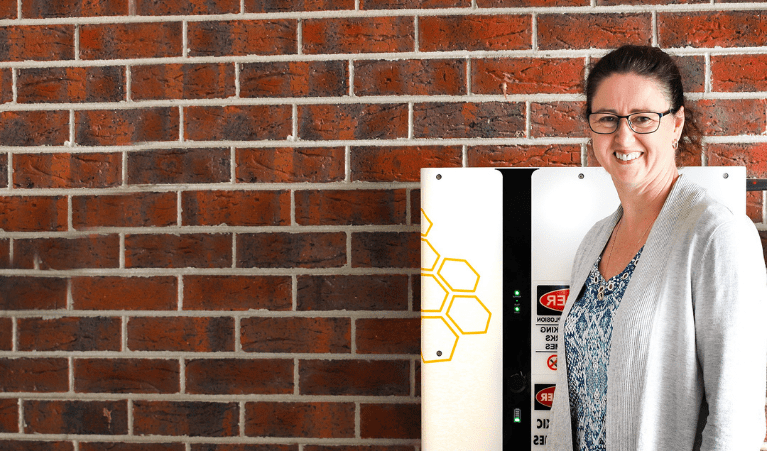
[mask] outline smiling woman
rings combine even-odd
[[[599,450],[713,450],[758,449],[764,438],[765,355],[767,351],[767,333],[757,322],[765,313],[767,290],[761,244],[755,228],[746,215],[737,215],[711,198],[704,190],[679,174],[675,159],[680,148],[700,148],[700,139],[691,112],[685,107],[681,76],[671,57],[653,47],[624,46],[606,55],[592,69],[587,82],[585,115],[589,125],[594,155],[611,176],[622,204],[614,214],[597,223],[583,239],[574,263],[569,297],[562,315],[564,359],[560,359],[552,416],[552,449]]]

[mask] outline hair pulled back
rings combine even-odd
[[[694,112],[685,105],[684,92],[681,75],[677,66],[670,56],[658,48],[649,46],[625,45],[609,53],[602,58],[591,68],[586,83],[586,104],[585,113],[587,117],[590,113],[594,96],[603,81],[610,76],[616,74],[634,74],[650,78],[656,81],[660,90],[671,104],[671,109],[676,112],[679,108],[684,107],[685,121],[679,144],[679,154],[692,154],[701,152],[701,139],[702,135],[695,121]]]

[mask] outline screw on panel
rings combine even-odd
[[[724,173],[723,176],[724,179],[726,179],[730,176],[729,175],[728,173]]]
[[[437,180],[441,180],[442,176],[441,174],[437,174],[436,177]]]
[[[442,356],[442,351],[437,351],[436,354],[438,357],[441,356]]]
[[[585,175],[582,173],[581,172],[578,176],[579,179],[584,179]]]

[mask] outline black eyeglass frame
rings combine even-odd
[[[589,127],[594,133],[604,135],[612,134],[616,132],[620,125],[620,119],[625,118],[629,127],[634,133],[641,134],[650,134],[656,132],[660,127],[660,122],[664,116],[675,114],[679,109],[670,109],[663,113],[653,112],[638,112],[623,116],[611,113],[589,113],[587,119]],[[629,118],[638,114],[659,114],[658,125],[655,130],[646,132],[641,132],[634,129]],[[618,118],[615,129],[610,132],[598,132],[594,130],[591,124],[591,116],[597,114],[606,114]]]

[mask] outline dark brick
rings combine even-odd
[[[305,11],[323,11],[352,10],[356,7],[354,0],[245,0],[245,13],[252,13],[286,12]]]
[[[302,105],[298,107],[299,125],[299,135],[301,139],[314,140],[382,139],[407,138],[407,126],[408,109],[406,104],[356,104],[324,105]]]
[[[369,445],[350,445],[346,446],[326,445],[308,445],[304,447],[304,451],[415,451],[417,448],[413,446],[401,445],[388,445],[390,446],[382,445],[377,446]]]
[[[238,21],[191,22],[188,25],[188,42],[189,56],[232,56],[297,54],[297,22],[293,20],[240,20]]]
[[[220,317],[205,318],[189,317],[138,317],[131,318],[128,324],[128,348],[133,351],[179,351],[202,352],[234,352],[234,322],[232,318]]]
[[[299,61],[295,62],[270,62],[248,63],[242,65],[240,73],[240,97],[315,97],[338,96],[347,95],[349,91],[348,82],[348,63],[344,61]]]
[[[292,281],[290,276],[197,276],[191,275],[184,277],[184,286],[183,301],[185,310],[290,310],[292,306]]]
[[[23,61],[28,60],[43,61],[74,60],[74,25],[65,25],[40,25],[18,26],[8,26],[0,28],[0,41],[6,45],[0,46],[0,61]]]
[[[5,433],[19,433],[19,401],[16,399],[0,399],[0,432]],[[0,449],[3,447],[0,444]]]
[[[353,403],[307,402],[300,403],[286,402],[259,402],[245,404],[246,411],[245,432],[247,436],[263,437],[346,438],[354,438],[355,408]]]
[[[6,146],[51,146],[62,145],[70,139],[69,128],[69,113],[65,111],[6,111],[0,113],[0,141]]]
[[[13,320],[10,318],[0,318],[0,350],[5,351],[11,351],[12,349],[14,336],[13,331]],[[0,419],[0,423],[2,422]]]
[[[187,140],[199,141],[214,140],[229,140],[242,141],[271,139],[276,140],[286,139],[292,132],[292,111],[290,106],[282,105],[251,105],[231,106],[191,106],[184,109],[185,118],[184,135]]]
[[[562,94],[581,93],[585,60],[581,58],[497,58],[495,59],[478,59],[472,61],[471,72],[471,89],[473,94],[537,94],[541,93]]]
[[[106,442],[99,443],[97,442],[80,442],[79,447],[80,451],[185,451],[185,445],[182,443],[148,443],[144,442],[138,443],[128,443]]]
[[[178,360],[144,359],[124,359],[75,359],[74,368],[75,392],[82,393],[140,393],[144,394],[179,393],[179,376],[180,372]]]
[[[239,0],[135,0],[136,4],[136,14],[143,16],[173,15],[218,14],[234,14],[240,12],[240,4]]]
[[[63,231],[67,229],[67,199],[63,196],[14,196],[12,197],[0,197],[0,229],[9,232],[15,231],[20,232],[45,231]]]
[[[349,353],[351,349],[351,321],[347,318],[307,318],[303,317],[291,318],[255,318],[242,318],[241,325],[241,335],[242,349],[247,352],[321,353]]]
[[[182,22],[153,22],[151,23],[86,24],[80,25],[80,58],[87,60],[95,60],[143,58],[182,57]]]
[[[54,310],[66,308],[67,299],[67,279],[59,278],[12,276],[0,276],[0,310]]]
[[[126,401],[48,401],[28,400],[23,403],[24,411],[24,432],[28,434],[71,434],[94,435],[123,435],[128,433],[128,414]]]
[[[584,103],[580,102],[555,102],[551,103],[532,103],[531,108],[531,133],[532,137],[585,137],[590,136],[590,131],[585,120],[582,119],[582,112],[584,108]]]
[[[129,0],[100,0],[96,2],[85,0],[59,0],[55,1],[41,0],[25,0],[21,2],[22,12],[22,17],[26,19],[61,18],[111,16],[128,15],[128,8]]]
[[[125,235],[125,268],[184,268],[188,267],[205,268],[224,268],[231,267],[232,259],[232,238],[230,234],[151,234]]]
[[[525,137],[525,103],[486,102],[484,103],[423,103],[415,104],[413,108],[414,134],[415,138],[502,138]]]
[[[209,225],[248,226],[277,226],[290,225],[291,196],[289,191],[186,191],[182,193],[182,225],[200,226]]]
[[[161,99],[200,99],[233,97],[235,93],[235,80],[234,65],[230,63],[186,64],[144,65],[133,66],[131,70],[131,99],[136,100]]]
[[[347,263],[346,246],[346,234],[342,232],[329,233],[317,232],[305,233],[261,233],[249,234],[245,233],[237,235],[237,267],[242,268],[260,267],[273,268],[321,268],[342,267]]]
[[[481,146],[469,147],[467,154],[469,167],[508,167],[512,166],[535,167],[558,166],[581,166],[581,149],[579,145],[509,145],[507,146]]]
[[[294,388],[293,359],[201,359],[186,361],[186,393],[196,394],[293,394]]]
[[[458,15],[454,16],[427,16],[419,17],[419,50],[428,52],[439,51],[453,51],[466,50],[470,51],[491,50],[523,50],[532,48],[532,20],[530,15]]]
[[[73,442],[38,441],[22,440],[5,440],[0,442],[0,450],[3,451],[73,451],[74,447]]]
[[[141,184],[153,185],[164,184],[219,183],[230,181],[230,150],[222,149],[161,149],[148,151],[130,152],[127,158],[127,182],[132,185]]]
[[[461,60],[429,60],[380,61],[376,60],[355,62],[354,71],[354,93],[361,96],[372,95],[460,95],[466,93],[466,62]]]
[[[75,111],[76,131],[76,140],[79,145],[94,146],[125,145],[139,143],[163,141],[177,141],[179,137],[179,109],[174,107],[160,107],[152,108],[121,110]]]
[[[18,318],[18,350],[26,351],[119,351],[121,346],[120,340],[121,334],[121,322],[119,318],[101,317],[65,317],[61,318]]]
[[[356,320],[356,348],[358,353],[363,354],[409,354],[418,355],[420,351],[420,318],[372,318]]]
[[[471,0],[360,0],[360,9],[365,10],[398,9],[417,9],[440,8],[467,8],[471,7]]]
[[[292,445],[285,445],[269,444],[265,445],[247,444],[192,444],[191,450],[194,451],[298,451],[300,446],[296,444]]]
[[[13,166],[14,187],[19,188],[102,188],[120,186],[121,179],[122,156],[118,153],[37,153],[33,154],[13,154]]]
[[[98,227],[159,227],[177,225],[177,197],[175,193],[160,193],[145,192],[121,195],[102,195],[72,196],[72,221],[74,228],[81,230]]]
[[[125,100],[125,69],[117,66],[99,67],[41,68],[19,69],[17,78],[18,96],[18,103],[105,102],[117,102]]]
[[[18,18],[17,11],[17,0],[0,0],[0,19],[14,19]]]
[[[420,182],[420,168],[439,167],[462,167],[462,146],[426,146],[406,147],[376,146],[374,147],[353,147],[350,155],[351,177],[352,181],[385,182]]]
[[[762,46],[764,42],[763,36],[767,33],[767,17],[760,11],[739,11],[672,12],[666,13],[659,12],[657,18],[658,42],[661,48],[676,47],[694,47],[701,48]]]
[[[74,310],[176,310],[178,297],[177,278],[173,276],[139,277],[126,277],[107,276],[103,277],[72,277],[72,294]]]
[[[421,438],[421,406],[417,404],[362,404],[360,408],[361,426],[361,438],[417,439]]]
[[[408,309],[408,275],[333,275],[303,276],[299,275],[297,279],[297,310],[324,310],[375,311],[386,310],[403,311]]]
[[[299,378],[300,394],[305,395],[341,395],[364,396],[407,396],[410,392],[410,361],[374,361],[352,360],[300,360],[299,365]]]
[[[383,225],[404,224],[406,220],[406,190],[358,190],[298,190],[294,192],[295,200],[295,215],[296,223],[300,225],[365,225],[370,224]]]
[[[281,183],[312,182],[316,183],[342,181],[345,176],[344,158],[345,152],[340,146],[330,148],[268,148],[236,149],[236,174],[237,182],[250,183]]]
[[[17,239],[14,244],[14,267],[23,269],[62,270],[85,268],[118,268],[120,245],[118,235],[94,235],[92,236],[68,239],[64,238]]]
[[[352,267],[371,267],[382,268],[386,267],[405,268],[418,268],[420,264],[420,243],[419,234],[414,232],[359,232],[352,234]]]
[[[375,52],[409,52],[415,50],[414,28],[412,17],[385,17],[328,18],[318,19],[307,19],[303,22],[302,37],[303,53],[308,54],[366,53]]]
[[[573,6],[590,6],[590,0],[477,0],[477,6],[481,8],[520,7],[550,7]]]
[[[13,101],[13,80],[12,69],[7,68],[5,69],[0,69],[0,103],[7,103]]]
[[[32,392],[36,393],[49,392],[66,392],[68,388],[68,362],[66,358],[21,358],[17,359],[0,359],[0,392]]]
[[[134,432],[138,435],[155,435],[204,437],[234,437],[238,435],[239,408],[237,403],[201,402],[190,401],[186,402],[154,401],[134,400]]]
[[[765,113],[765,107],[767,103],[765,99],[705,99],[692,102],[692,106],[698,114],[697,121],[704,135],[709,136],[736,135],[762,135],[767,127],[767,117]]]
[[[712,166],[745,166],[747,171],[747,178],[767,178],[767,144],[763,143],[750,143],[746,144],[738,143],[708,143],[705,150],[707,165]]]
[[[652,40],[652,15],[647,13],[593,14],[541,14],[538,18],[538,44],[540,50],[569,49],[612,48],[625,44],[650,45]],[[588,33],[583,32],[588,29]]]

